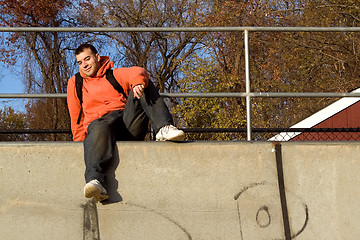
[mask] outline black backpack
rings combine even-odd
[[[78,117],[77,124],[79,124],[80,123],[83,111],[82,102],[82,95],[83,77],[79,74],[81,73],[77,73],[75,76],[75,84],[77,97],[78,97],[80,101],[81,109]],[[106,72],[106,78],[116,90],[120,93],[127,99],[127,96],[121,86],[115,78],[113,74],[113,70],[109,69]]]

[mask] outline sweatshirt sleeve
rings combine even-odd
[[[79,124],[77,124],[78,117],[81,109],[80,101],[77,96],[75,86],[75,76],[72,76],[68,82],[67,89],[67,102],[71,120],[71,128],[73,136],[73,140],[76,141],[82,141],[86,138],[86,133],[83,124],[83,118],[84,116],[82,114],[81,120]]]
[[[141,67],[133,66],[135,67],[125,68],[115,68],[114,71],[114,75],[115,77],[119,82],[125,91],[128,93],[128,89],[129,90],[133,87],[140,84],[144,86],[145,87],[147,87],[149,82],[149,75],[145,69]]]

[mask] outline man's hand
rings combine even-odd
[[[141,96],[143,96],[144,90],[144,86],[140,84],[135,86],[134,86],[132,90],[135,97],[139,99],[140,99]]]

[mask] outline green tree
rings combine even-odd
[[[25,129],[27,128],[26,115],[20,112],[16,112],[15,110],[10,107],[5,106],[4,109],[0,109],[0,129],[4,130]],[[24,134],[0,134],[0,141],[22,141],[27,139],[26,135]]]
[[[180,127],[189,128],[229,128],[244,127],[246,116],[243,114],[244,104],[242,100],[230,98],[185,98],[173,109],[173,113],[178,119]],[[183,77],[179,81],[179,86],[182,92],[188,93],[197,92],[205,93],[208,92],[226,92],[230,89],[233,81],[223,81],[224,76],[221,74],[221,70],[214,60],[209,57],[196,57],[187,60],[181,69]],[[231,140],[243,138],[245,134],[227,133],[219,133],[215,134],[209,133],[203,133],[199,134],[188,134],[188,140]]]

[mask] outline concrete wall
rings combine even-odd
[[[109,172],[108,190],[111,197],[109,201],[97,204],[83,197],[82,189],[84,185],[83,173],[84,169],[82,143],[64,143],[20,143],[0,143],[0,239],[22,240],[91,239],[111,240],[142,239],[210,240],[295,239],[299,240],[318,239],[358,239],[360,235],[359,219],[360,185],[359,169],[360,143],[310,143],[292,142],[275,145],[271,143],[227,142],[201,142],[185,143],[155,142],[126,142],[118,144],[118,157],[114,162],[114,170]]]

